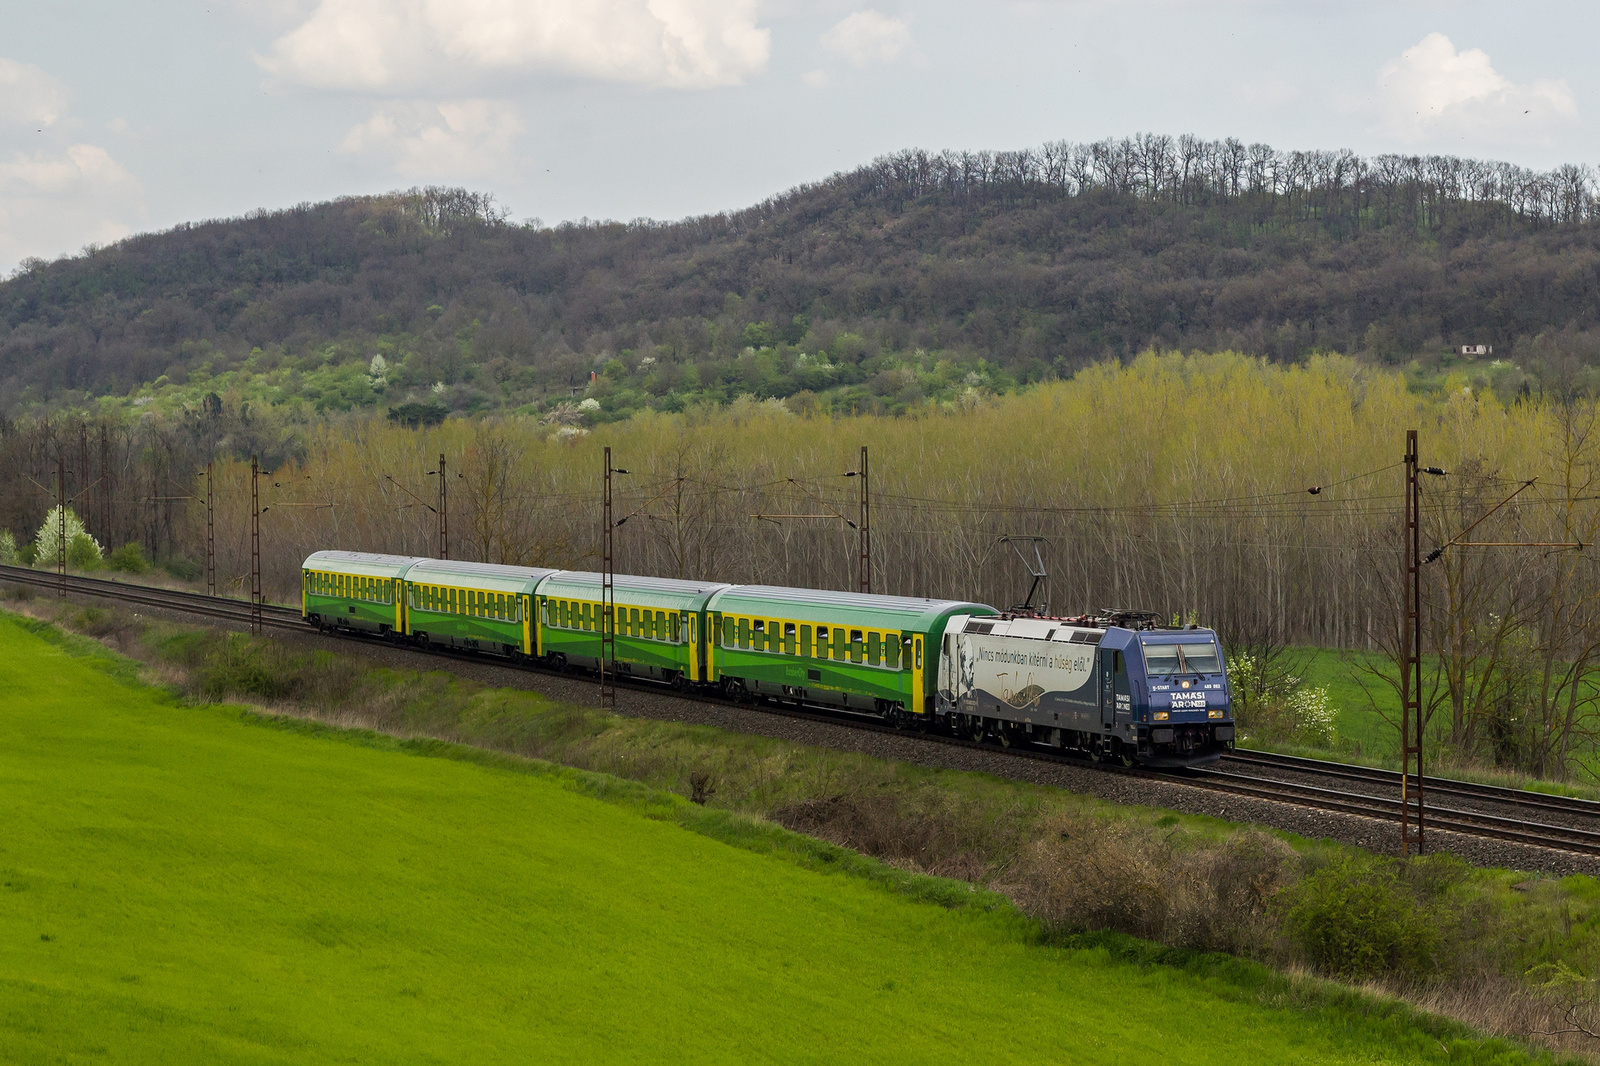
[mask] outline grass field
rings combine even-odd
[[[455,748],[269,721],[228,708],[187,706],[132,680],[128,663],[89,653],[0,615],[0,1052],[1,1062],[907,1062],[1235,1063],[1521,1062],[1523,1054],[1383,1005],[1313,996],[1297,1007],[1262,1006],[1283,991],[1244,963],[1196,971],[1121,961],[1106,950],[1038,947],[1029,924],[1004,905],[949,907],[918,901],[861,878],[820,872],[687,830],[683,823],[720,816],[635,784]]]

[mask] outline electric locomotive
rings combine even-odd
[[[1004,744],[1039,744],[1083,751],[1098,761],[1157,766],[1194,766],[1216,761],[1233,746],[1235,730],[1226,675],[1215,632],[1197,627],[1163,628],[1149,613],[1108,611],[1098,616],[1050,618],[1027,615],[952,618],[941,648],[935,718],[947,729],[979,741],[992,736]]]

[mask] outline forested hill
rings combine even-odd
[[[996,154],[902,153],[734,213],[670,222],[513,225],[488,196],[441,188],[357,198],[184,226],[49,263],[33,261],[0,285],[0,405],[10,410],[138,389],[182,397],[221,391],[344,409],[354,405],[548,408],[601,373],[590,394],[612,413],[752,394],[823,405],[893,409],[968,388],[1002,388],[1150,346],[1241,350],[1289,360],[1318,349],[1359,352],[1386,363],[1438,357],[1446,346],[1482,342],[1539,374],[1600,360],[1600,236],[1594,175],[1583,167],[1540,173],[1474,160],[1277,152],[1261,145],[1146,137]]]

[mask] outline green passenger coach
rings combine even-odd
[[[302,617],[322,629],[342,629],[384,634],[404,632],[401,587],[407,570],[420,561],[416,557],[334,550],[315,552],[304,561],[302,568]]]
[[[728,586],[718,583],[618,575],[613,580],[615,660],[618,672],[675,684],[700,684],[705,677],[703,635],[706,626],[705,607],[708,598]],[[539,587],[539,625],[544,656],[557,668],[575,667],[597,669],[602,655],[602,574],[590,572],[561,571],[547,578]]]
[[[534,601],[539,584],[559,571],[547,569],[459,561],[426,559],[417,561],[406,573],[405,624],[401,631],[417,642],[506,655],[542,656],[534,618]]]
[[[891,719],[929,715],[936,678],[935,661],[946,623],[954,615],[994,615],[993,608],[974,603],[790,588],[739,585],[727,587],[709,600],[708,682],[719,683],[727,695],[769,697],[876,713]]]

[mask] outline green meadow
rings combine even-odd
[[[132,664],[33,624],[0,614],[0,1058],[5,1063],[418,1063],[765,1062],[1294,1063],[1525,1062],[1522,1052],[1384,1002],[1291,984],[1241,961],[1165,965],[1099,946],[1050,946],[1004,901],[947,882],[835,872],[785,856],[776,831],[622,780],[446,745],[267,719],[232,707],[188,705],[135,679]],[[839,858],[838,870],[859,872],[872,864]]]

